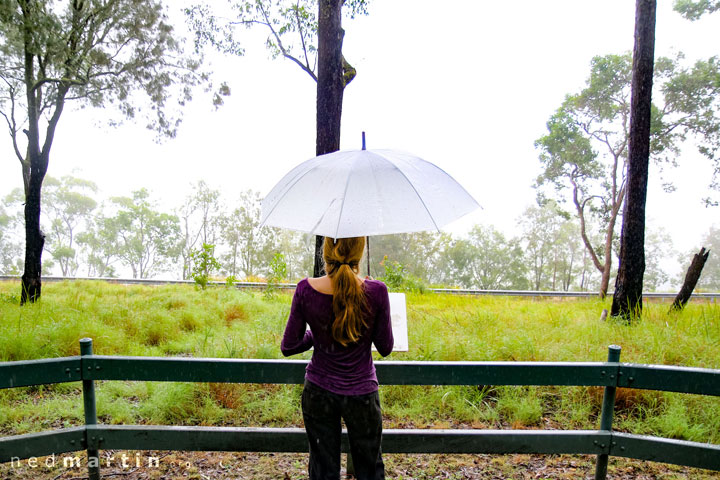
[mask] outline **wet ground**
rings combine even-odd
[[[291,454],[216,452],[132,451],[107,451],[101,451],[101,478],[130,480],[151,479],[174,480],[201,479],[306,479],[307,454]],[[593,479],[595,457],[560,455],[421,455],[389,454],[384,456],[387,478],[408,480],[453,479]],[[80,480],[88,477],[86,452],[77,453],[33,458],[0,465],[0,480]],[[720,473],[670,465],[611,457],[608,472],[608,479],[720,479]],[[354,478],[346,475],[343,469],[343,478]]]

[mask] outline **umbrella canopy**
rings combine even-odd
[[[380,235],[439,229],[446,224],[463,216],[479,207],[478,203],[449,175],[433,164],[407,153],[390,150],[363,150],[334,151],[305,161],[286,174],[264,199],[262,205],[261,225],[281,227],[334,238]]]

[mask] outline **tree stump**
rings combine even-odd
[[[689,300],[701,274],[703,268],[709,256],[709,249],[707,252],[703,246],[699,253],[695,254],[686,275],[684,282],[671,307],[670,311],[678,311],[682,310]]]

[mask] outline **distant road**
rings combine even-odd
[[[597,292],[549,291],[500,290],[454,289],[440,288],[434,289],[430,288],[426,290],[437,293],[454,294],[458,295],[538,297],[561,297],[594,298],[598,296]],[[163,285],[175,284],[180,285],[196,285],[193,280],[163,280],[91,277],[65,277],[45,276],[42,281],[49,282],[71,281],[78,280],[101,281],[120,284]],[[234,282],[233,287],[240,289],[265,289],[268,285],[263,282]],[[675,299],[676,293],[647,292],[642,294],[646,298],[667,299]],[[693,298],[702,298],[715,300],[720,298],[720,292],[714,293],[693,293]],[[294,290],[297,284],[287,283],[273,285],[278,289],[289,290]],[[0,281],[19,281],[19,277],[0,275]],[[208,286],[226,286],[226,282],[208,282]],[[612,291],[607,295],[612,297]]]

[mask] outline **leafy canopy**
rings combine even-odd
[[[207,45],[224,53],[241,56],[245,51],[241,37],[238,27],[250,28],[258,25],[265,28],[268,33],[265,44],[274,59],[282,56],[294,62],[317,83],[318,0],[228,0],[226,4],[218,6],[218,2],[197,4],[185,9],[188,24],[195,33],[195,48],[198,53]],[[352,18],[360,14],[367,14],[367,0],[348,0],[343,2],[345,13]],[[352,78],[346,78],[347,84]]]
[[[180,121],[179,108],[191,99],[193,87],[203,84],[210,88],[209,76],[200,70],[202,56],[184,55],[182,42],[166,17],[161,2],[154,0],[76,0],[59,2],[50,0],[4,0],[0,5],[0,109],[15,143],[16,154],[22,160],[21,136],[17,134],[36,116],[43,116],[50,124],[58,119],[65,101],[75,101],[81,106],[103,107],[114,106],[129,120],[141,115],[147,120],[147,127],[165,136],[174,136]],[[215,103],[222,103],[218,96]]]

